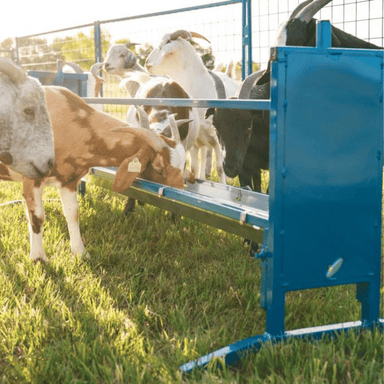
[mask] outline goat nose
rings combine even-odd
[[[11,165],[13,161],[12,155],[8,152],[1,152],[0,155],[0,161],[6,165]]]
[[[109,63],[104,63],[104,67],[106,70],[109,66]]]

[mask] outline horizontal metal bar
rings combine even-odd
[[[262,110],[270,110],[270,100],[239,100],[195,99],[183,99],[161,98],[140,99],[124,98],[105,98],[85,97],[83,98],[87,103],[94,104],[107,104],[130,105],[146,105],[178,107],[216,108],[224,108]]]
[[[329,335],[329,337],[335,337],[341,332],[355,331],[367,329],[367,327],[360,321],[355,321],[324,326],[305,328],[291,331],[287,331],[282,335],[274,336],[266,333],[248,338],[222,348],[198,359],[184,364],[179,367],[183,372],[188,373],[197,368],[204,368],[211,360],[219,357],[224,359],[226,365],[233,365],[238,361],[246,356],[250,353],[258,350],[267,342],[277,343],[287,339],[296,338],[320,339],[324,335]],[[379,319],[376,325],[378,327],[383,331],[384,327],[384,319]]]
[[[118,22],[137,19],[141,19],[151,17],[155,17],[178,13],[193,11],[222,6],[230,5],[243,2],[240,0],[230,0],[228,1],[220,2],[202,5],[192,6],[193,7],[182,8],[171,10],[156,12],[147,14],[143,14],[134,16],[130,16],[117,19],[105,20],[99,22],[104,24],[106,23]]]
[[[130,20],[161,16],[184,12],[200,10],[203,9],[229,5],[240,3],[243,1],[241,0],[230,0],[221,2],[196,6],[164,11],[146,14],[142,14],[133,16],[129,16],[121,18],[104,20],[102,21],[97,21],[90,23],[64,28],[56,30],[23,36],[16,37],[16,39],[35,37],[44,35],[72,30],[82,28],[94,26],[96,23],[103,24],[126,21]]]

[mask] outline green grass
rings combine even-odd
[[[46,188],[44,193],[46,216],[44,227],[44,242],[49,263],[34,265],[29,260],[29,238],[24,204],[0,205],[0,383],[281,383],[383,383],[383,334],[376,332],[342,335],[336,340],[310,343],[305,341],[289,341],[276,346],[267,345],[258,353],[245,358],[241,367],[220,370],[214,362],[207,369],[184,376],[177,370],[180,364],[241,339],[264,332],[265,314],[260,307],[260,269],[258,261],[250,258],[240,238],[184,218],[174,223],[170,215],[152,206],[139,207],[127,217],[122,212],[127,198],[88,184],[86,198],[80,198],[80,223],[82,234],[91,258],[86,260],[70,259],[68,235],[57,192],[54,188]],[[286,304],[286,328],[293,329],[360,319],[360,307],[356,300],[353,285],[288,293]],[[21,184],[0,182],[0,203],[23,198]]]

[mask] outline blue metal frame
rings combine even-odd
[[[249,75],[253,72],[252,57],[252,19],[251,4],[251,0],[242,0],[242,61],[242,78],[243,80]]]
[[[42,85],[46,85],[63,86],[82,97],[87,97],[87,80],[88,76],[87,74],[67,73],[60,71],[56,72],[50,71],[28,71],[28,75],[36,78],[40,81]]]
[[[381,258],[381,223],[383,148],[383,51],[340,49],[330,48],[330,25],[321,23],[321,46],[315,48],[285,47],[276,48],[276,61],[272,62],[271,91],[269,223],[265,230],[261,252],[255,256],[261,259],[262,272],[261,305],[266,311],[266,333],[230,345],[179,367],[184,373],[205,365],[213,358],[222,357],[227,365],[231,365],[251,351],[257,350],[267,341],[277,342],[292,337],[320,338],[323,334],[335,335],[340,332],[377,326],[384,329],[384,319],[379,319]],[[356,299],[361,302],[361,321],[344,323],[285,332],[285,295],[288,291],[340,285],[356,284]]]

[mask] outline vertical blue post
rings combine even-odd
[[[95,63],[102,62],[102,56],[101,37],[101,33],[100,22],[98,21],[97,20],[94,24],[94,35],[95,55]]]
[[[242,78],[245,79],[248,75],[252,73],[252,35],[251,12],[251,0],[242,0],[242,34]]]
[[[320,48],[327,49],[325,48],[330,48],[332,45],[332,27],[329,21],[325,20],[323,21],[318,21],[316,31],[317,47]]]
[[[94,36],[95,56],[95,62],[100,64],[103,60],[102,55],[102,48],[101,31],[100,22],[98,21],[94,23]],[[100,94],[102,98],[103,95],[103,85],[101,85]]]

